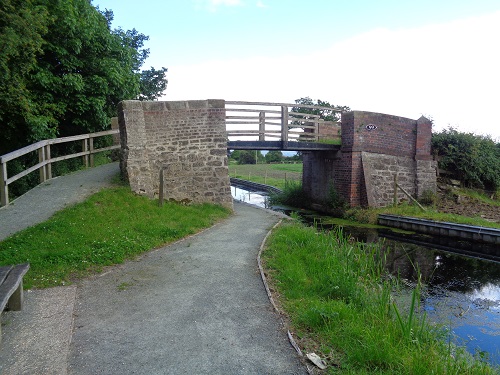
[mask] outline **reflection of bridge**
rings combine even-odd
[[[229,149],[266,150],[284,150],[303,151],[336,150],[340,149],[340,122],[328,121],[323,120],[320,115],[303,113],[308,110],[326,110],[338,114],[340,119],[340,111],[327,107],[295,104],[231,101],[225,101],[226,117],[226,127]]]

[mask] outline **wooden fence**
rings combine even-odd
[[[5,206],[9,204],[8,186],[15,181],[37,170],[39,171],[40,177],[40,183],[52,178],[52,164],[56,162],[73,158],[82,157],[86,167],[94,167],[94,155],[97,153],[110,150],[119,149],[121,145],[114,145],[97,149],[94,148],[94,139],[101,137],[120,133],[118,129],[111,130],[94,133],[44,140],[38,142],[4,155],[0,156],[0,206]],[[38,163],[13,176],[9,177],[7,171],[7,163],[31,152],[38,152]],[[51,158],[51,145],[71,142],[82,141],[82,151],[77,153]]]
[[[259,141],[280,140],[286,149],[289,142],[321,142],[327,140],[340,139],[340,123],[321,119],[319,115],[296,112],[291,109],[299,108],[325,110],[340,113],[341,111],[326,107],[307,105],[280,103],[252,102],[238,101],[226,101],[226,128],[229,139],[236,137],[241,141],[243,136],[253,141]]]

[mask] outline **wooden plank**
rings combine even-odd
[[[10,266],[4,266],[0,267],[0,285],[3,284],[4,281],[11,270],[12,270],[13,266],[9,265]]]
[[[42,141],[40,141],[28,146],[22,148],[3,155],[0,158],[0,163],[4,163],[17,158],[24,155],[34,151],[36,151],[47,144],[46,140]]]
[[[19,311],[22,307],[22,279],[25,274],[29,269],[29,264],[16,265],[18,266],[13,267],[7,275],[4,281],[0,286],[0,312],[3,311],[8,303],[10,310]]]
[[[288,109],[286,105],[281,106],[282,114],[282,120],[281,133],[282,131],[281,138],[284,150],[286,150],[288,146]]]
[[[52,144],[57,144],[71,142],[89,139],[90,138],[90,134],[84,134],[80,135],[70,136],[67,137],[57,138],[49,140],[49,143]]]
[[[315,115],[306,113],[294,112],[290,111],[289,114],[292,117],[300,116],[302,117],[306,117],[310,118],[311,117],[315,119],[319,119],[320,117],[320,115]]]
[[[251,112],[258,113],[262,111],[262,109],[256,108],[255,109],[251,108],[226,108],[226,113],[231,112]],[[266,114],[267,113],[270,113],[281,114],[281,111],[277,110],[271,110],[265,109]]]
[[[42,167],[46,164],[47,164],[47,161],[43,161],[45,162],[39,163],[14,176],[7,179],[7,185],[8,185],[17,180]]]
[[[265,106],[269,106],[284,107],[282,106],[291,107],[308,108],[317,109],[330,110],[330,111],[339,113],[342,111],[327,107],[311,105],[305,105],[294,103],[295,104],[289,103],[280,103],[260,102],[256,102],[236,101],[226,101],[225,104],[228,105],[248,105]]]
[[[112,145],[114,146],[110,146],[97,149],[94,149],[94,154],[101,152],[112,150],[119,149],[122,147],[119,145]]]
[[[78,153],[62,156],[61,156],[51,159],[51,163],[52,161],[53,163],[58,161],[67,160],[72,158],[81,157],[88,155],[89,155],[89,151],[83,151]]]

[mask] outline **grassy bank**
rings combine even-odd
[[[282,225],[274,231],[263,254],[263,260],[272,286],[280,298],[280,304],[290,318],[291,329],[306,352],[315,352],[327,361],[329,366],[328,373],[367,374],[491,374],[498,373],[480,361],[473,361],[464,349],[447,345],[445,331],[428,325],[424,316],[417,315],[419,297],[417,291],[404,307],[396,305],[393,297],[400,289],[397,280],[386,276],[383,266],[383,258],[376,247],[351,242],[336,234],[317,233],[313,228],[307,228],[295,223]]]
[[[170,203],[159,208],[157,201],[133,194],[128,187],[115,187],[98,192],[86,201],[57,213],[48,221],[27,229],[0,242],[0,265],[30,262],[31,268],[24,278],[26,288],[35,287],[40,288],[61,285],[69,282],[75,277],[82,277],[92,272],[99,271],[102,267],[119,263],[145,252],[194,233],[229,215],[229,211],[221,207],[210,204],[186,206]]]
[[[303,208],[308,208],[306,199],[301,190],[302,164],[259,164],[255,165],[229,165],[230,176],[274,186],[284,190],[283,195],[273,197],[272,201],[276,204],[281,204]],[[328,206],[337,207],[341,206],[339,213],[343,211],[346,219],[357,222],[363,223],[376,224],[378,215],[383,213],[404,216],[408,216],[427,219],[494,228],[500,228],[500,223],[493,222],[480,217],[471,217],[439,212],[431,206],[426,207],[426,211],[422,211],[418,206],[406,203],[391,207],[360,209],[356,208],[344,211],[338,196],[333,189],[326,203]],[[489,198],[483,194],[467,189],[459,189],[456,193],[467,196],[494,207],[500,207],[500,202]]]
[[[246,164],[242,165],[234,164],[229,164],[229,171],[230,177],[234,177],[250,181],[274,186],[283,190],[288,181],[301,181],[302,177],[302,166],[301,162],[296,164]]]
[[[500,223],[491,222],[480,217],[470,217],[447,213],[439,212],[431,207],[427,207],[425,212],[423,211],[415,205],[406,204],[402,204],[397,206],[391,206],[379,208],[351,209],[345,212],[344,217],[358,222],[375,224],[379,214],[389,214],[403,216],[407,216],[438,221],[487,227],[500,229]]]

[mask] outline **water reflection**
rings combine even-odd
[[[234,199],[261,207],[267,208],[267,202],[268,198],[267,193],[263,192],[252,192],[233,186],[231,188],[232,195]]]

